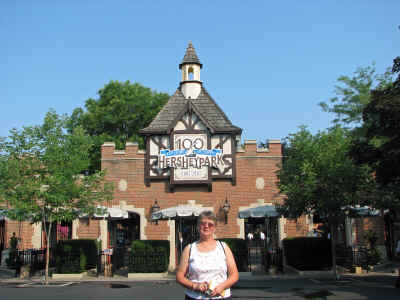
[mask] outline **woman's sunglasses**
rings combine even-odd
[[[200,222],[200,226],[204,227],[207,226],[210,228],[212,228],[216,225],[214,223],[208,222]]]

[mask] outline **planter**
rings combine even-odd
[[[153,279],[163,277],[168,277],[168,272],[164,272],[162,273],[128,273],[128,278],[134,278],[149,279]]]
[[[87,276],[87,272],[84,272],[80,273],[70,274],[54,273],[52,274],[52,278],[55,279],[82,279],[86,274]]]
[[[30,277],[31,266],[29,265],[23,265],[22,267],[21,265],[20,272],[20,276],[19,274],[20,279],[26,279]]]

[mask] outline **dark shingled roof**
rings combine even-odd
[[[144,134],[151,133],[169,133],[169,130],[176,124],[173,124],[180,113],[187,108],[188,103],[192,104],[194,110],[200,114],[200,118],[206,122],[206,125],[211,131],[216,133],[221,132],[232,132],[241,133],[241,128],[234,126],[221,109],[211,97],[203,86],[197,99],[185,99],[179,87],[172,97],[168,101],[150,124],[149,126],[139,131]]]
[[[193,44],[190,42],[189,42],[186,52],[182,61],[180,65],[179,63],[179,69],[181,69],[183,64],[190,63],[195,63],[201,66],[202,68],[202,65],[199,60],[194,48]]]

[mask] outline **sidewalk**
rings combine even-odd
[[[249,272],[244,273],[240,273],[240,278],[238,282],[235,286],[240,288],[247,287],[249,288],[259,286],[262,282],[286,279],[314,279],[323,280],[332,279],[334,280],[332,272],[306,272],[303,274],[287,274],[267,275],[260,274],[254,275]],[[154,281],[152,282],[169,281],[175,281],[175,274],[158,274],[151,273],[147,274],[138,274],[133,279],[123,275],[115,275],[111,277],[89,275],[85,275],[81,278],[60,278],[56,279],[50,278],[50,282],[133,282]],[[374,271],[371,271],[367,273],[359,274],[350,273],[340,274],[341,277],[348,277],[361,279],[376,278],[392,278],[397,276],[397,270],[400,266],[400,263],[388,263],[388,264],[377,266]],[[4,268],[0,268],[0,283],[17,283],[40,282],[44,281],[44,276],[34,276],[28,279],[15,278],[15,272],[16,271]]]

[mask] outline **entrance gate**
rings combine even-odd
[[[192,216],[188,217],[176,217],[175,237],[177,253],[177,258],[178,258],[177,262],[179,263],[181,255],[183,250],[187,245],[196,241],[199,239],[199,234],[197,226],[197,217]]]

